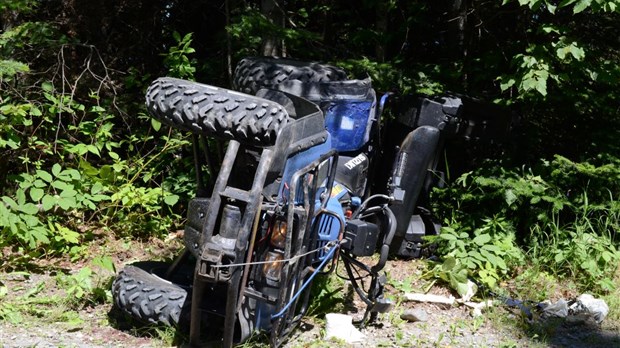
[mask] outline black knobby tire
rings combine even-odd
[[[146,323],[183,327],[189,325],[189,314],[191,310],[191,295],[189,291],[191,280],[182,281],[175,278],[178,282],[172,282],[164,279],[156,274],[165,272],[168,264],[161,262],[140,262],[127,266],[119,272],[112,285],[112,292],[114,303],[121,310],[133,318]]]
[[[289,122],[290,117],[283,107],[275,102],[241,93],[194,82],[171,78],[159,78],[152,83],[146,93],[146,105],[149,112],[153,117],[171,126],[196,133],[227,139],[237,140],[250,145],[265,146],[274,145],[278,132]]]
[[[342,81],[347,79],[346,73],[343,69],[330,65],[322,64],[314,62],[305,62],[289,59],[269,57],[248,57],[240,61],[236,67],[233,78],[233,88],[244,93],[254,94],[262,88],[270,88],[285,81],[296,80],[306,83],[309,82],[319,82]]]

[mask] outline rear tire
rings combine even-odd
[[[171,126],[196,133],[234,140],[251,145],[266,146],[273,145],[280,130],[289,122],[290,118],[288,114],[280,104],[264,99],[228,90],[194,82],[171,78],[159,78],[152,83],[146,92],[146,105],[149,112],[153,117]]]
[[[254,94],[262,88],[270,88],[285,81],[296,80],[306,83],[338,81],[343,81],[347,79],[346,72],[342,69],[334,66],[312,62],[305,62],[289,59],[269,57],[248,57],[240,61],[235,70],[233,78],[233,88],[244,93]]]
[[[128,266],[119,272],[112,285],[112,292],[114,304],[126,314],[142,322],[153,324],[164,324],[169,326],[188,327],[191,308],[191,295],[190,290],[191,278],[184,279],[182,274],[178,274],[172,282],[157,275],[164,273],[169,264],[161,262],[139,262]]]

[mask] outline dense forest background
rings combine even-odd
[[[343,67],[353,77],[371,76],[378,92],[438,94],[449,90],[507,107],[519,115],[521,121],[511,150],[452,181],[457,184],[437,193],[447,229],[442,240],[446,255],[455,249],[468,274],[492,286],[529,260],[539,266],[529,269],[581,278],[581,285],[611,292],[614,288],[613,275],[620,257],[616,247],[620,216],[620,141],[620,0],[443,0],[439,1],[353,0],[314,1],[180,0],[0,0],[0,245],[5,253],[0,268],[18,269],[42,256],[84,257],[85,243],[110,233],[120,238],[141,238],[168,233],[181,225],[186,201],[193,195],[194,177],[188,138],[146,117],[143,92],[151,81],[164,74],[229,88],[234,65],[245,56],[274,55],[325,62]],[[482,245],[490,245],[486,254],[476,252]],[[457,284],[462,278],[444,278]]]

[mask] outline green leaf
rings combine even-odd
[[[481,249],[480,251],[482,256],[486,258],[489,263],[491,264],[492,268],[496,268],[498,267],[502,269],[506,269],[506,264],[500,258],[489,252],[487,250]]]
[[[575,59],[580,60],[584,59],[585,57],[585,51],[581,48],[577,46],[577,45],[573,43],[569,48],[570,52]]]
[[[60,164],[57,163],[53,165],[52,169],[52,173],[54,176],[58,176],[62,169],[62,166],[61,168]]]
[[[57,234],[57,240],[60,241],[64,241],[68,243],[75,244],[79,243],[79,240],[80,234],[65,227],[58,224],[56,224]]]
[[[65,179],[64,180],[66,181],[73,180],[81,180],[81,176],[80,172],[74,169],[65,169],[59,174],[67,179]]]
[[[505,193],[505,201],[508,206],[511,206],[516,200],[517,202],[517,195],[511,189],[507,189]]]
[[[62,198],[58,199],[58,205],[64,210],[71,210],[71,209],[76,207],[76,203],[75,198],[71,197],[60,197]]]
[[[486,244],[481,247],[481,248],[487,250],[496,254],[500,254],[501,253],[501,249],[497,246],[493,244]]]
[[[42,113],[40,109],[33,105],[30,110],[30,112],[29,112],[31,116],[36,116],[34,117],[42,116]]]
[[[65,198],[75,197],[77,195],[77,191],[76,191],[72,188],[68,188],[70,189],[63,190],[59,195],[60,197]]]
[[[171,194],[173,195],[168,195],[164,197],[164,203],[170,206],[171,206],[175,205],[178,201],[179,200],[179,196],[177,195]]]
[[[9,77],[13,76],[19,73],[28,72],[29,70],[28,65],[18,61],[12,60],[4,60],[0,59],[0,78],[5,77],[3,76]]]
[[[38,179],[34,181],[33,186],[39,188],[44,188],[48,187],[48,184],[43,181],[39,179]]]
[[[514,78],[511,78],[504,82],[503,80],[500,84],[500,87],[501,91],[505,91],[507,90],[515,84],[516,82]]]
[[[113,260],[108,256],[97,256],[99,257],[95,257],[92,261],[92,264],[101,268],[105,270],[107,270],[113,273],[116,273],[116,268],[115,268]]]
[[[490,235],[485,233],[475,237],[473,240],[473,242],[479,246],[481,246],[487,244],[490,240],[491,242],[491,237]]]
[[[457,264],[456,259],[452,257],[448,257],[444,262],[442,265],[442,269],[447,272],[453,270],[456,265]]]
[[[106,200],[110,200],[110,196],[106,195],[98,194],[94,195],[93,195],[89,198],[94,202],[98,202]]]
[[[110,151],[109,150],[108,155],[114,160],[118,160],[120,157],[116,152]]]
[[[112,167],[108,165],[105,165],[101,167],[99,171],[99,177],[104,180],[111,181],[113,181],[115,176],[114,171]]]
[[[580,0],[573,8],[573,13],[576,14],[581,12],[591,6],[592,0]]]
[[[563,2],[562,0],[558,6],[559,7],[564,7],[572,4],[578,0],[563,0]]]
[[[24,213],[30,215],[34,215],[38,213],[38,206],[32,203],[26,203],[28,204],[21,205],[19,206],[19,210]]]
[[[150,121],[152,127],[155,131],[159,131],[161,127],[161,122],[153,118],[151,118]]]
[[[443,234],[439,234],[439,238],[446,240],[451,241],[457,240],[457,237],[452,234],[448,233],[441,233]]]
[[[568,48],[566,47],[561,47],[557,49],[556,52],[557,57],[563,60],[566,58],[566,54],[568,53]]]
[[[44,194],[44,190],[40,188],[32,187],[29,192],[30,196],[33,201],[37,202],[42,198]]]
[[[104,190],[104,185],[99,182],[95,182],[91,188],[91,189],[90,193],[94,195],[99,193],[100,192]]]
[[[62,191],[67,190],[73,190],[74,186],[65,182],[61,181],[54,181],[51,186],[57,189]]]
[[[547,94],[547,84],[546,79],[538,79],[535,86],[537,92],[538,91],[542,96],[546,96]]]
[[[96,146],[91,144],[92,145],[87,145],[87,149],[89,153],[90,152],[98,156],[100,156],[100,151]]]
[[[37,176],[43,180],[49,183],[51,183],[53,179],[52,175],[45,171],[41,170],[37,170],[36,173]]]
[[[53,84],[50,82],[44,82],[41,84],[41,88],[45,91],[48,92],[52,92],[54,88],[53,89]]]
[[[459,281],[455,279],[453,280],[455,281],[451,281],[451,286],[454,287],[459,295],[462,296],[466,295],[468,291],[468,286],[466,282]]]
[[[484,262],[488,261],[487,258],[483,257],[482,254],[477,251],[473,250],[470,250],[468,254],[468,256],[472,257],[473,259],[478,260]]]
[[[43,196],[41,203],[44,210],[47,211],[51,209],[55,206],[56,202],[56,200],[53,196],[49,195],[44,195],[46,196]]]

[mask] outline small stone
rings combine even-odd
[[[424,310],[418,309],[406,309],[400,316],[401,319],[406,320],[412,322],[424,322],[428,320],[428,316],[426,312]]]

